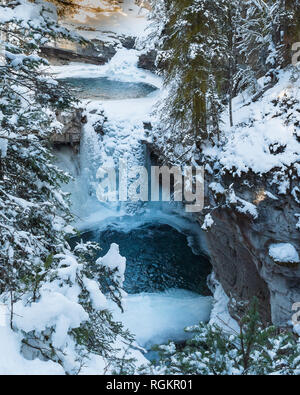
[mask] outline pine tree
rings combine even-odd
[[[49,138],[55,132],[60,132],[61,126],[56,120],[55,111],[67,110],[73,100],[64,87],[48,76],[40,71],[40,67],[48,64],[37,54],[39,45],[45,42],[47,37],[57,34],[68,35],[65,31],[54,25],[52,21],[41,19],[39,26],[33,27],[34,23],[22,23],[21,19],[13,17],[5,20],[0,26],[0,31],[6,34],[5,53],[5,62],[0,68],[0,95],[1,143],[6,146],[1,155],[0,190],[2,214],[1,239],[1,276],[0,285],[1,293],[9,292],[12,303],[24,292],[38,282],[38,270],[55,250],[63,249],[65,244],[63,226],[59,230],[59,224],[67,223],[71,218],[67,208],[66,195],[60,192],[59,184],[67,180],[67,176],[53,165],[53,157],[49,148]],[[1,12],[18,7],[18,2],[12,2],[1,7]],[[59,212],[64,213],[61,218]]]
[[[82,41],[78,36],[57,25],[44,5],[21,1],[12,1],[0,6],[0,32],[5,33],[5,60],[0,66],[0,217],[0,301],[9,305],[11,329],[18,333],[22,345],[22,353],[30,359],[38,358],[60,364],[67,374],[77,374],[92,355],[101,357],[113,371],[124,371],[133,367],[132,361],[122,354],[116,345],[116,341],[130,345],[132,338],[119,323],[115,323],[107,307],[107,300],[111,299],[121,307],[122,285],[118,271],[99,265],[100,278],[96,278],[90,267],[91,255],[97,247],[91,244],[80,244],[72,252],[67,238],[75,232],[70,225],[72,218],[69,208],[68,195],[61,191],[61,183],[69,181],[69,176],[55,166],[50,141],[52,134],[61,132],[63,125],[57,121],[56,114],[62,111],[72,111],[76,103],[66,88],[47,73],[47,62],[39,56],[39,47],[54,37]]]
[[[154,5],[154,17],[165,20],[165,27],[160,29],[162,35],[158,41],[160,52],[158,62],[163,72],[165,84],[170,90],[166,106],[162,109],[162,114],[166,114],[166,123],[172,128],[173,134],[177,130],[185,131],[187,146],[191,138],[195,142],[199,142],[213,133],[211,126],[217,127],[218,119],[219,100],[215,100],[215,96],[219,96],[221,71],[216,72],[216,66],[221,63],[220,30],[217,17],[221,15],[221,4],[210,1],[186,0],[181,2],[165,2],[163,6],[161,2]],[[159,16],[159,12],[167,13]],[[211,118],[214,122],[208,122]]]
[[[231,126],[233,126],[232,103],[233,98],[243,86],[241,69],[238,64],[238,23],[241,12],[239,2],[226,0],[210,1],[187,0],[180,2],[156,1],[154,5],[152,16],[154,24],[150,38],[156,37],[155,42],[159,50],[158,65],[163,75],[165,84],[170,93],[161,108],[161,115],[163,122],[167,144],[172,145],[177,151],[194,150],[207,140],[217,144],[221,123],[221,114],[225,107],[229,106],[229,117]],[[179,144],[182,148],[178,149]]]
[[[243,8],[239,25],[240,39],[239,48],[241,52],[245,57],[244,61],[245,65],[248,69],[253,70],[258,77],[268,74],[275,83],[278,69],[285,67],[291,63],[291,48],[293,43],[299,41],[299,29],[300,5],[298,0],[248,0]]]

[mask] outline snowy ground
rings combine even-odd
[[[87,39],[92,39],[96,38],[101,39],[103,38],[103,32],[110,32],[132,36],[137,36],[143,33],[148,23],[147,19],[148,11],[139,7],[134,4],[134,0],[125,0],[116,8],[108,6],[102,1],[90,0],[86,0],[81,3],[84,6],[99,7],[97,6],[103,7],[103,11],[98,13],[90,12],[85,8],[80,11],[73,17],[66,18],[63,22],[65,26],[76,30]]]

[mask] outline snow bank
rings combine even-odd
[[[136,295],[129,295],[125,300],[125,310],[124,314],[115,311],[115,318],[121,321],[130,331],[136,335],[136,339],[139,345],[148,349],[155,344],[162,344],[168,342],[168,340],[177,341],[182,341],[187,339],[190,335],[184,332],[184,328],[193,325],[197,324],[202,321],[206,323],[209,319],[212,303],[212,297],[204,297],[189,291],[177,289],[173,289],[162,293],[144,293]]]
[[[270,245],[269,249],[269,253],[270,257],[274,259],[275,262],[288,263],[298,263],[300,262],[299,257],[299,255],[297,251],[293,245],[289,243],[277,243],[279,244],[274,244]]]
[[[300,143],[297,137],[299,130],[296,122],[299,116],[297,112],[297,104],[300,82],[291,82],[291,70],[280,71],[279,81],[273,88],[268,90],[258,101],[251,101],[251,95],[244,92],[234,99],[233,108],[234,127],[230,127],[227,112],[223,114],[224,128],[221,147],[206,146],[203,151],[207,157],[218,161],[223,168],[239,176],[251,170],[255,173],[262,174],[267,173],[276,168],[285,169],[298,161],[300,156]]]
[[[23,357],[20,352],[20,338],[7,326],[5,327],[0,327],[0,375],[64,375],[64,370],[60,365],[50,361],[42,361],[38,359],[32,360],[28,360]]]

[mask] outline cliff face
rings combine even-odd
[[[71,62],[78,62],[99,65],[103,65],[111,60],[120,48],[135,49],[136,38],[131,36],[119,35],[112,33],[108,33],[106,39],[107,40],[94,39],[84,44],[74,43],[66,40],[58,41],[47,46],[40,47],[41,54],[53,65],[69,64]],[[156,67],[155,68],[156,51],[149,51],[141,52],[139,56],[138,67],[146,70],[155,71]]]
[[[254,178],[237,182],[230,177],[221,178],[223,185],[227,185],[221,193],[211,186],[216,184],[214,176],[206,173],[205,180],[205,203],[206,209],[198,216],[199,228],[204,223],[208,207],[215,207],[210,213],[213,222],[212,226],[205,229],[204,235],[215,275],[230,299],[229,310],[233,318],[238,321],[244,314],[250,301],[255,297],[258,299],[260,316],[264,323],[285,327],[292,318],[294,313],[292,309],[294,303],[300,303],[300,264],[293,262],[278,262],[269,255],[270,245],[285,243],[293,245],[300,252],[299,221],[299,205],[292,196],[278,197],[265,189],[266,185],[270,186],[270,180],[266,180]],[[159,162],[166,163],[167,159],[155,143],[148,146]],[[230,186],[234,183],[237,200],[228,198]],[[245,209],[245,204],[250,204],[252,210],[256,210],[258,215],[254,215],[249,208]]]
[[[224,112],[222,128],[217,138],[195,144],[193,138],[182,134],[182,130],[176,130],[171,133],[163,130],[160,123],[153,126],[153,132],[148,142],[151,148],[159,158],[159,162],[174,165],[197,165],[205,167],[205,208],[199,218],[200,225],[204,231],[214,270],[217,278],[230,298],[230,310],[233,317],[238,318],[242,315],[248,303],[255,295],[259,300],[261,317],[265,323],[271,322],[280,326],[287,326],[293,315],[293,304],[300,302],[300,190],[299,186],[300,170],[300,126],[299,122],[300,104],[298,97],[300,79],[295,80],[290,69],[280,72],[276,85],[269,86],[268,81],[260,80],[260,95],[251,96],[248,91],[233,100],[235,126],[231,127],[227,120],[228,114]]]
[[[293,316],[292,305],[300,301],[300,265],[293,263],[284,263],[276,262],[269,255],[270,244],[290,243],[300,252],[300,243],[299,232],[295,226],[297,221],[295,214],[298,208],[294,200],[290,198],[276,200],[267,196],[262,187],[255,188],[256,192],[252,193],[252,198],[256,205],[259,216],[255,219],[248,215],[238,212],[234,203],[229,207],[218,208],[212,212],[212,216],[214,223],[211,229],[205,233],[208,247],[210,252],[213,267],[217,277],[230,299],[230,312],[236,318],[242,315],[249,301],[255,296],[259,302],[261,316],[264,322],[272,322],[276,325],[286,326]],[[238,189],[238,194],[249,201],[249,192],[242,187]],[[217,206],[215,194],[208,192],[208,198],[212,204]]]

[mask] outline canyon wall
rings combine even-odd
[[[230,311],[234,318],[241,317],[248,303],[254,296],[258,298],[261,317],[265,323],[272,322],[276,325],[285,326],[292,318],[293,313],[292,308],[294,303],[300,302],[300,265],[294,263],[288,264],[275,262],[269,255],[269,246],[274,243],[290,243],[300,252],[300,245],[299,231],[296,227],[297,219],[296,215],[298,208],[293,198],[286,197],[281,200],[276,200],[265,195],[263,182],[259,182],[251,193],[242,186],[236,189],[241,197],[248,201],[251,200],[257,207],[258,217],[254,219],[235,210],[235,206],[225,208],[221,207],[214,210],[212,214],[214,224],[205,234],[214,270],[225,291],[230,298]],[[215,195],[207,188],[207,200],[213,205],[218,206]]]

